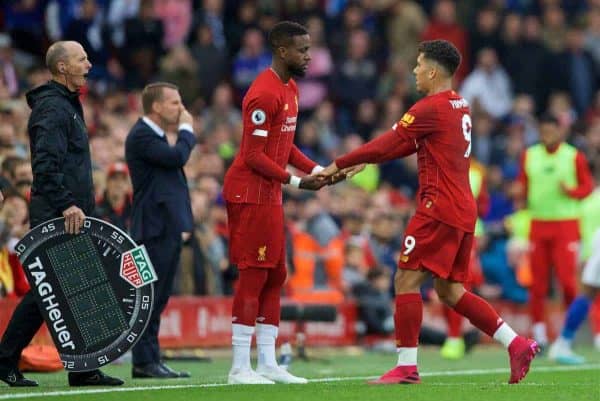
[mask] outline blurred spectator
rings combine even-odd
[[[344,265],[342,275],[342,279],[344,292],[348,295],[352,295],[354,287],[361,284],[366,284],[366,276],[369,269],[365,256],[365,250],[363,245],[360,240],[353,238],[348,238],[344,251]]]
[[[191,192],[192,211],[194,218],[194,230],[190,239],[185,243],[182,258],[179,285],[180,293],[186,295],[223,295],[224,291],[222,275],[229,265],[225,243],[215,230],[215,220],[211,213],[211,200],[208,193],[200,189],[196,189]]]
[[[459,66],[455,75],[456,85],[460,84],[466,76],[469,70],[470,65],[468,36],[464,29],[456,22],[456,6],[453,0],[438,0],[435,4],[432,17],[423,34],[422,40],[444,39],[454,44],[457,48],[462,56],[461,64]]]
[[[549,4],[543,11],[542,16],[543,20],[542,39],[546,47],[553,53],[559,53],[565,49],[565,41],[567,34],[567,29],[565,13],[557,4]]]
[[[196,26],[200,26],[204,25],[208,27],[211,33],[212,42],[219,51],[225,51],[227,45],[224,26],[224,19],[223,15],[224,7],[223,0],[202,0],[202,5],[198,13],[194,16]]]
[[[501,48],[501,43],[498,30],[500,23],[500,16],[497,10],[492,6],[481,8],[477,14],[475,28],[470,34],[470,60],[475,61],[480,50],[484,48],[492,48],[499,52]],[[471,69],[473,66],[469,66]]]
[[[244,32],[242,42],[242,47],[233,62],[232,71],[232,78],[234,86],[237,91],[237,95],[240,101],[242,99],[250,85],[259,73],[270,65],[271,59],[270,53],[265,47],[263,34],[258,29],[250,28]]]
[[[234,105],[233,98],[233,92],[231,86],[227,83],[224,82],[217,85],[215,89],[209,106],[205,108],[202,114],[202,118],[204,126],[204,136],[212,136],[214,132],[219,124],[224,124],[231,128],[241,124],[241,113],[238,108]]]
[[[387,70],[384,73],[379,79],[376,98],[380,101],[387,101],[387,99],[392,96],[400,98],[408,103],[415,99],[416,99],[416,92],[414,76],[411,72],[409,67],[404,59],[398,56],[393,56],[389,62]]]
[[[117,47],[121,48],[125,43],[126,38],[125,33],[125,26],[126,20],[137,17],[139,13],[141,3],[148,0],[110,0],[109,3],[106,15],[106,22],[109,26],[111,31],[111,37],[113,44]]]
[[[124,31],[125,38],[124,43],[121,49],[121,59],[126,71],[125,79],[124,81],[127,88],[142,88],[157,74],[159,59],[163,55],[164,27],[162,22],[156,15],[154,11],[154,0],[140,0],[139,14],[135,17],[129,18],[125,20]]]
[[[389,291],[389,286],[391,275],[387,269],[377,267],[368,271],[366,281],[357,283],[353,288],[352,291],[359,308],[359,315],[358,319],[364,323],[366,327],[365,332],[360,334],[372,334],[387,335],[394,332],[394,319],[392,307],[393,299]]]
[[[104,20],[104,13],[97,0],[82,0],[81,7],[81,12],[78,18],[72,20],[64,32],[63,39],[77,41],[86,49],[89,60],[94,67],[90,72],[88,78],[94,81],[100,81],[103,85],[116,79],[122,78],[123,71],[121,67],[115,59],[111,59],[110,49],[111,41],[110,32]]]
[[[217,47],[213,38],[213,33],[208,24],[201,24],[195,30],[195,40],[191,48],[192,55],[197,64],[198,82],[200,89],[200,94],[205,103],[209,103],[216,86],[220,83],[226,74],[227,65],[226,62],[226,54],[224,50]]]
[[[10,155],[12,156],[5,157],[2,163],[1,180],[5,182],[0,185],[3,188],[10,188],[25,199],[28,199],[33,179],[30,161],[20,157]]]
[[[573,124],[577,121],[578,117],[577,112],[573,106],[571,98],[567,92],[552,92],[548,98],[547,112],[557,118],[561,127],[566,130],[570,130]]]
[[[124,231],[129,232],[131,220],[132,196],[132,192],[131,183],[129,177],[129,171],[126,164],[122,162],[118,162],[110,165],[106,174],[106,187],[102,198],[97,201],[94,213],[96,217],[112,224]]]
[[[257,26],[256,22],[258,19],[259,14],[255,0],[244,0],[236,7],[233,15],[225,20],[225,32],[227,39],[227,48],[230,55],[237,54],[241,48],[243,35],[249,29]]]
[[[299,112],[305,115],[311,112],[327,97],[328,91],[328,86],[334,67],[332,57],[328,47],[324,44],[324,24],[323,20],[316,16],[312,16],[307,20],[306,25],[311,41],[310,56],[311,54],[311,61],[304,77],[298,80],[299,100]]]
[[[596,64],[592,56],[588,51],[584,49],[584,33],[579,27],[570,27],[566,33],[566,44],[564,50],[557,54],[556,60],[552,64],[551,82],[546,83],[553,89],[569,93],[576,111],[580,115],[584,113],[591,104],[593,96],[598,88],[599,70],[599,65]]]
[[[19,93],[20,85],[16,67],[13,57],[13,50],[11,47],[12,42],[9,35],[0,32],[0,80],[6,88],[7,93],[10,97],[14,97]]]
[[[13,40],[16,48],[32,55],[41,56],[43,52],[42,48],[43,42],[44,13],[46,5],[46,0],[12,0],[10,1],[3,1],[1,6],[5,24],[5,28]]]
[[[167,49],[183,44],[187,38],[192,27],[193,12],[192,11],[192,0],[153,0],[155,15],[161,20],[164,27],[164,33],[162,45]]]
[[[6,244],[9,250],[13,250],[15,245],[29,230],[29,219],[28,204],[26,200],[18,194],[13,192],[6,192],[3,206],[0,212],[0,220],[5,222],[9,230],[8,238]]]
[[[505,53],[507,63],[505,65],[510,76],[513,80],[513,87],[517,92],[529,94],[534,98],[537,115],[545,109],[547,97],[549,93],[548,77],[551,73],[547,65],[553,61],[548,50],[544,45],[541,38],[541,28],[539,19],[535,16],[528,16],[524,18],[523,29],[523,36],[514,53]],[[526,59],[528,63],[523,63],[518,61]]]
[[[377,67],[374,60],[369,56],[370,45],[370,41],[366,31],[362,30],[356,30],[351,32],[347,42],[347,52],[345,56],[338,61],[334,77],[333,92],[341,108],[339,115],[342,130],[346,131],[351,129],[351,115],[357,111],[357,108],[361,101],[375,97],[377,77]]]
[[[365,12],[362,6],[357,2],[348,2],[342,12],[341,18],[333,24],[328,40],[328,44],[334,60],[339,60],[345,56],[348,57],[348,50],[346,45],[352,32],[364,29]]]
[[[396,60],[416,60],[417,56],[417,46],[427,22],[426,16],[421,7],[417,2],[410,0],[392,1],[387,18],[387,42],[389,45],[389,51]]]
[[[8,241],[10,236],[10,229],[8,223],[4,220],[0,220],[0,299],[5,298],[15,298],[23,296],[30,289],[22,267],[16,254],[9,249]]]
[[[482,48],[479,53],[476,68],[466,77],[460,90],[461,95],[470,103],[473,109],[477,103],[485,112],[498,119],[503,117],[510,111],[512,103],[512,94],[510,80],[502,66],[498,63],[497,54],[495,50],[491,48]]]
[[[488,165],[492,160],[495,149],[494,146],[495,126],[496,122],[488,113],[480,112],[473,115],[473,123],[471,141],[473,158],[474,157],[485,165]]]
[[[586,13],[587,21],[587,26],[584,35],[585,35],[584,44],[585,49],[590,52],[593,57],[596,64],[600,64],[600,9],[597,7],[593,7]]]
[[[191,108],[193,104],[199,100],[200,90],[198,66],[189,49],[185,44],[173,46],[161,61],[159,68],[159,74],[162,81],[173,83],[179,87],[179,91],[183,102],[186,107]]]

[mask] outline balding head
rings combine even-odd
[[[55,75],[60,73],[59,62],[67,63],[70,57],[74,54],[76,50],[83,48],[78,42],[72,41],[59,41],[51,45],[47,51],[46,56],[46,66],[54,76]]]

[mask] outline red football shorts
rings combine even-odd
[[[464,283],[469,277],[469,267],[474,239],[474,234],[466,232],[422,214],[415,214],[408,223],[406,230],[398,265],[400,269],[414,270],[423,269],[429,271],[434,275],[441,278]]]
[[[274,268],[280,264],[284,264],[285,254],[285,242],[283,209],[281,205],[238,203],[227,202],[227,211],[230,236],[229,253],[230,261],[240,269],[251,267]]]

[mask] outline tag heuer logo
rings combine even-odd
[[[157,280],[157,276],[143,244],[126,252],[121,255],[120,276],[136,288],[142,287]]]

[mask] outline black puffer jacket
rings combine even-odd
[[[32,227],[54,217],[61,217],[64,210],[73,205],[79,206],[86,215],[92,213],[94,206],[94,195],[90,151],[87,130],[83,117],[83,111],[77,93],[69,91],[66,87],[53,80],[26,93],[27,101],[32,110],[28,125],[34,179],[32,188],[30,208],[30,218]]]

